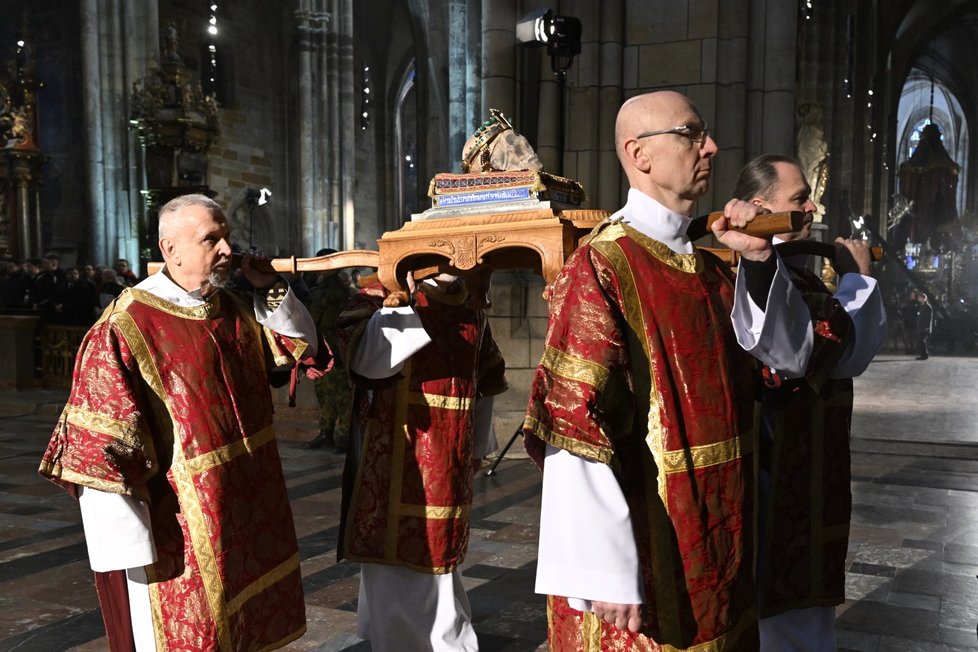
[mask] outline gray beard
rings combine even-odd
[[[230,271],[221,271],[213,270],[208,274],[207,281],[210,286],[214,288],[225,288],[230,278]]]

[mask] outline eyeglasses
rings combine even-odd
[[[675,134],[687,138],[691,141],[702,145],[709,136],[711,132],[707,125],[702,126],[694,125],[685,125],[663,130],[648,132],[636,136],[637,139],[666,134]]]

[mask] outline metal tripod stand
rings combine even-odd
[[[512,446],[518,437],[522,435],[522,422],[513,434],[508,442],[497,456],[485,474],[488,477],[494,475],[496,468],[505,456],[508,451]]]

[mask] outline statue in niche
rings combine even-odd
[[[811,189],[811,198],[817,209],[814,215],[814,222],[822,222],[825,212],[825,206],[820,202],[826,189],[829,173],[829,149],[825,137],[822,122],[823,111],[819,105],[812,103],[805,103],[798,108],[799,125],[796,138],[797,157],[805,177]]]
[[[11,109],[10,115],[12,122],[9,128],[10,139],[7,142],[7,147],[12,147],[18,149],[36,149],[33,139],[31,124],[33,116],[28,105]]]
[[[543,165],[532,147],[524,136],[516,132],[510,120],[498,109],[490,109],[491,118],[485,122],[465,143],[462,154],[462,173],[523,170],[542,171]]]
[[[180,62],[182,60],[178,52],[179,44],[179,35],[175,23],[171,20],[167,27],[164,39],[164,58],[171,61]]]

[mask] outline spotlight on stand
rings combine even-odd
[[[544,8],[530,13],[519,20],[516,26],[516,37],[520,44],[532,47],[546,46],[551,59],[551,68],[558,84],[558,140],[557,144],[558,160],[558,174],[563,174],[564,136],[564,115],[566,71],[572,65],[573,57],[581,53],[582,24],[580,20],[574,17],[554,15],[552,10]]]
[[[547,46],[548,53],[552,58],[552,70],[556,74],[565,72],[570,66],[574,57],[581,52],[582,23],[576,17],[554,15],[550,9],[540,9],[527,15],[516,24],[516,35],[519,43],[529,46]]]

